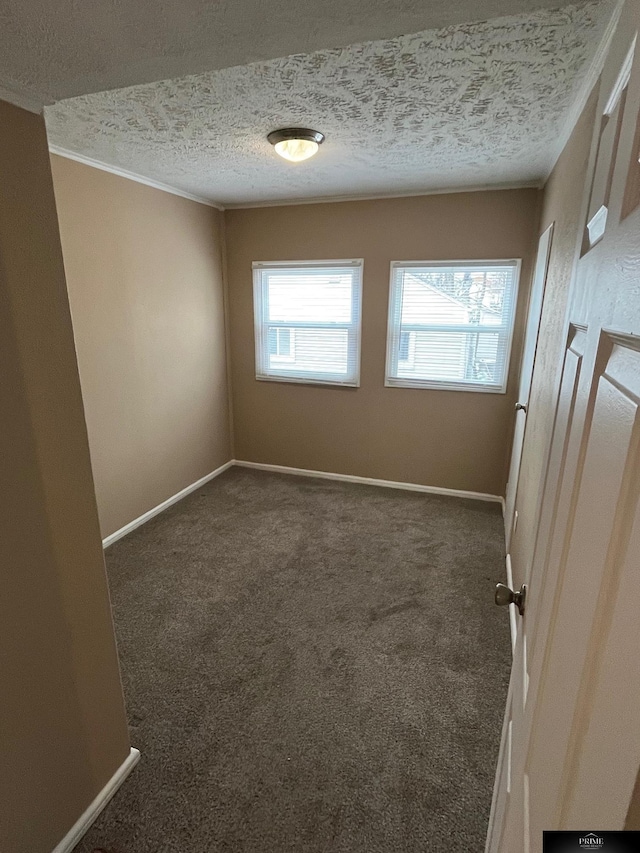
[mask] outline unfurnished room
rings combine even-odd
[[[478,0],[275,2],[1,0],[0,16],[0,852],[5,853],[561,853],[574,850],[640,851],[640,117],[639,0]]]

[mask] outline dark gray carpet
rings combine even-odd
[[[493,585],[504,576],[502,520],[499,505],[234,468],[107,550],[107,562],[133,744],[142,750],[141,763],[77,849],[83,853],[100,846],[122,853],[415,853],[476,853],[483,850],[510,664],[507,611],[492,604]]]

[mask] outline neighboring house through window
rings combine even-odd
[[[401,332],[400,335],[399,348],[399,352],[398,357],[399,361],[408,361],[409,357],[411,342],[412,332]]]
[[[294,361],[295,357],[293,353],[294,341],[294,334],[293,329],[282,327],[268,329],[268,344],[270,361]]]
[[[358,386],[359,382],[360,340],[360,320],[362,260],[294,262],[257,262],[253,264],[256,359],[256,379],[269,380]]]
[[[497,392],[505,392],[515,312],[519,267],[519,260],[508,261],[432,263],[420,262],[393,262],[391,272],[391,286],[387,349],[386,385],[391,386],[435,388]]]

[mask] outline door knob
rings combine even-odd
[[[515,592],[510,588],[502,583],[497,583],[495,591],[495,604],[501,606],[515,604],[521,616],[523,616],[525,611],[525,606],[527,591],[527,586],[523,583],[519,591]]]
[[[527,412],[527,405],[519,402],[515,403],[515,408],[516,412],[520,411]]]

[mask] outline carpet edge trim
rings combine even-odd
[[[502,503],[503,498],[497,495],[410,483],[399,482],[353,475],[342,474],[263,463],[259,463],[236,459],[233,464],[236,466],[289,474],[299,476],[303,476],[372,485],[389,488],[478,500],[489,502]]]
[[[206,475],[183,489],[122,527],[102,540],[103,549],[111,545],[168,508],[181,500],[227,470],[234,465],[235,461],[232,459],[220,466],[212,472]]]
[[[127,757],[104,787],[53,850],[52,853],[70,853],[78,843],[110,801],[131,772],[140,759],[140,751],[132,747]]]

